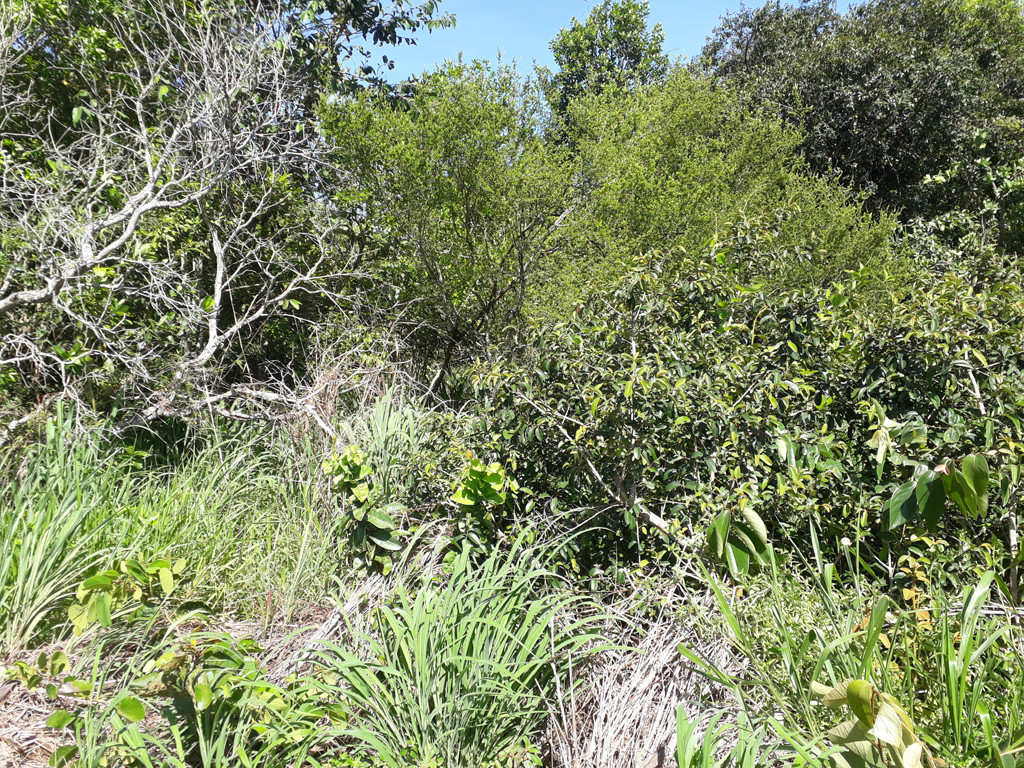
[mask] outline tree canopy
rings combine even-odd
[[[585,95],[607,92],[618,93],[661,81],[667,73],[669,60],[662,50],[664,34],[660,23],[648,28],[649,4],[646,0],[604,0],[594,7],[585,21],[581,22],[574,18],[570,26],[562,31],[549,43],[558,69],[555,73],[545,73],[549,98],[556,114],[564,115],[573,101]]]
[[[773,3],[727,15],[706,44],[700,67],[714,78],[738,88],[752,103],[781,116],[803,129],[802,151],[813,169],[824,174],[835,170],[843,182],[868,194],[875,208],[889,207],[911,217],[958,206],[964,189],[949,184],[940,191],[926,184],[926,178],[971,160],[977,131],[988,131],[990,152],[999,153],[999,125],[1020,120],[1024,81],[1024,14],[1015,0],[988,0],[968,3],[961,0],[928,0],[912,3],[895,0],[875,0],[838,14],[832,2],[817,0],[792,6]]]

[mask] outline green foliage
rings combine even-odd
[[[649,3],[645,0],[604,0],[593,6],[586,20],[581,22],[574,18],[570,26],[562,31],[549,43],[558,71],[553,74],[544,69],[541,73],[549,101],[556,115],[566,118],[571,104],[581,97],[600,93],[619,94],[662,81],[668,69],[668,58],[662,51],[664,34],[660,23],[648,29]]]
[[[886,765],[885,754],[890,754],[892,759],[906,768],[917,768],[922,765],[937,766],[945,764],[931,756],[930,750],[915,734],[913,721],[895,698],[878,690],[867,681],[848,679],[834,687],[821,686],[816,689],[826,707],[836,709],[847,705],[854,715],[852,719],[844,721],[830,729],[829,736],[832,741],[844,748],[843,761],[856,764]]]
[[[853,546],[845,551],[851,582],[846,588],[834,584],[835,565],[822,562],[818,548],[806,580],[782,583],[774,554],[766,605],[754,606],[732,601],[717,584],[711,583],[731,642],[752,667],[743,678],[734,678],[710,665],[688,646],[679,649],[702,674],[730,688],[743,711],[776,733],[788,749],[811,765],[843,766],[900,764],[900,757],[915,765],[999,765],[999,752],[989,751],[988,744],[1010,745],[1018,739],[1022,718],[1006,708],[1014,706],[1022,675],[1020,651],[1009,616],[985,610],[995,575],[986,572],[975,586],[966,588],[960,603],[944,602],[927,611],[929,621],[922,621],[917,605],[903,612],[890,598],[870,596],[867,580],[872,574]],[[813,596],[819,609],[808,621],[798,621],[782,602],[788,589],[797,589],[803,602]],[[820,707],[849,709],[854,716],[837,725],[834,716]],[[760,640],[754,632],[757,621],[769,622]],[[989,706],[998,706],[1000,716],[990,715]],[[984,730],[998,729],[989,739]]]
[[[494,450],[517,464],[539,503],[592,510],[613,535],[594,535],[595,546],[660,551],[664,545],[632,531],[684,531],[744,505],[781,534],[803,536],[806,520],[816,520],[837,538],[853,531],[873,532],[872,546],[901,548],[909,542],[885,535],[900,513],[915,514],[919,503],[940,531],[995,540],[997,521],[1012,514],[1013,500],[992,498],[980,516],[941,516],[940,494],[966,495],[955,473],[940,482],[934,469],[952,452],[984,453],[993,475],[1001,475],[995,462],[1015,466],[1021,426],[1017,412],[1024,399],[1020,282],[972,287],[959,272],[906,274],[853,270],[829,286],[781,288],[749,278],[771,243],[737,236],[701,253],[633,261],[615,283],[600,288],[565,321],[540,327],[527,339],[524,362],[500,363],[480,372],[481,430],[495,437]],[[910,506],[907,486],[882,521],[878,513],[915,468],[924,477]],[[981,550],[964,542],[957,570],[979,562]],[[1009,561],[1002,555],[989,567],[1006,568]]]
[[[181,580],[186,567],[186,560],[179,559],[173,563],[159,558],[147,561],[140,557],[136,559],[121,561],[116,568],[101,571],[86,578],[79,586],[76,592],[76,602],[68,607],[68,616],[76,635],[80,635],[96,621],[103,627],[109,627],[115,618],[134,619],[154,601],[158,594],[165,600],[170,597]]]
[[[43,445],[30,448],[23,456],[9,450],[2,458],[0,474],[4,481],[0,491],[0,649],[15,650],[26,646],[47,630],[48,615],[73,593],[83,574],[104,555],[98,539],[106,522],[94,512],[102,505],[116,508],[125,502],[131,485],[119,466],[103,463],[98,448],[86,441],[74,440],[72,420],[58,411],[58,420],[47,422]]]
[[[677,69],[660,85],[620,96],[594,96],[577,101],[572,108],[574,123],[572,138],[582,164],[580,206],[565,228],[563,249],[552,258],[547,284],[534,291],[533,313],[549,321],[564,319],[595,285],[602,290],[615,284],[623,274],[621,264],[658,251],[668,258],[701,252],[717,237],[750,251],[749,276],[789,287],[826,286],[861,264],[876,271],[896,265],[888,243],[894,224],[886,216],[874,222],[845,191],[821,179],[810,177],[796,154],[800,134],[780,123],[750,112],[708,80]]]
[[[509,494],[518,491],[518,485],[512,478],[507,476],[504,467],[498,463],[485,464],[475,457],[470,457],[455,485],[455,491],[450,498],[458,507],[457,525],[459,532],[478,546],[482,546],[493,537],[495,530],[494,509],[504,504]]]
[[[403,547],[397,537],[401,533],[394,517],[404,515],[405,507],[399,502],[386,503],[371,477],[375,471],[364,462],[363,454],[357,446],[350,445],[339,454],[333,456],[324,462],[323,468],[326,475],[332,478],[332,488],[342,495],[344,515],[339,525],[348,529],[350,541],[367,568],[380,570],[386,575],[391,572],[393,555]]]
[[[739,509],[735,511],[725,510],[713,520],[708,530],[708,547],[712,556],[720,563],[725,565],[734,577],[757,571],[767,563],[768,545],[766,526],[761,518],[746,506],[746,499],[740,498]]]
[[[506,478],[504,471],[500,464],[494,463],[487,465],[477,459],[473,458],[468,463],[451,499],[461,506],[476,507],[486,502],[494,503],[499,505],[504,503],[506,496],[505,492]]]
[[[496,551],[477,563],[468,542],[456,551],[442,580],[427,574],[410,574],[400,585],[392,600],[375,612],[372,631],[356,633],[357,647],[331,646],[321,655],[324,671],[337,681],[330,690],[346,713],[347,723],[340,732],[354,741],[358,752],[372,755],[391,768],[407,765],[493,765],[505,760],[536,764],[534,741],[540,719],[571,685],[567,673],[597,649],[597,615],[587,599],[571,592],[539,558],[544,554],[520,537],[508,551]]]
[[[45,684],[47,696],[52,700],[56,698],[58,693],[65,696],[86,695],[91,692],[91,685],[70,675],[63,674],[70,669],[70,660],[63,651],[56,651],[51,655],[40,653],[34,664],[24,661],[15,661],[4,673],[5,679],[17,681],[27,689],[31,691]]]
[[[1020,116],[1021,76],[1024,65],[1024,21],[1019,4],[1012,0],[899,2],[894,0],[854,4],[842,15],[829,0],[805,0],[793,6],[771,3],[726,15],[703,51],[703,67],[725,83],[736,86],[750,101],[799,125],[803,131],[802,149],[812,168],[824,174],[836,170],[845,183],[872,196],[873,207],[901,209],[909,216],[928,216],[964,206],[964,187],[956,185],[930,189],[924,179],[971,157],[972,134],[1000,118]]]
[[[687,661],[734,697],[677,709],[679,765],[1017,768],[1024,753],[1024,658],[1006,603],[1019,602],[1018,502],[1024,487],[1024,287],[1020,88],[1024,45],[1020,6],[1012,0],[875,0],[841,15],[826,1],[743,10],[725,20],[699,69],[670,71],[646,2],[605,0],[551,43],[558,70],[531,81],[503,64],[449,62],[396,91],[358,87],[379,78],[358,42],[396,44],[447,22],[432,2],[163,5],[137,0],[68,5],[32,1],[0,14],[0,86],[0,162],[8,195],[0,205],[0,412],[41,414],[38,441],[0,456],[0,648],[7,677],[53,701],[48,724],[75,738],[54,753],[53,766],[446,768],[542,765],[547,714],[576,705],[582,666],[603,647],[606,617],[584,585],[626,606],[615,615],[666,614],[666,595],[711,589],[718,610],[693,612],[700,627],[723,631],[744,663],[736,677],[683,646]],[[324,619],[331,584],[347,625],[310,648],[291,637],[272,650],[243,637]],[[44,414],[65,397],[79,403],[74,418]],[[272,430],[224,425],[272,417]]]
[[[162,466],[139,450],[124,450],[94,434],[75,434],[71,417],[45,425],[40,445],[6,455],[0,488],[0,572],[4,580],[0,598],[3,633],[0,646],[13,650],[62,632],[70,611],[73,625],[83,630],[96,619],[100,603],[110,602],[111,614],[144,618],[165,601],[169,585],[177,602],[232,603],[247,617],[266,616],[267,610],[291,615],[306,600],[323,596],[337,564],[336,548],[330,545],[332,530],[313,503],[313,490],[306,479],[316,465],[300,451],[271,442],[267,436],[252,432],[201,440],[180,463]],[[76,594],[89,575],[99,575],[99,582]],[[167,553],[156,561],[140,553]],[[173,572],[182,560],[188,563],[187,571]],[[97,572],[112,562],[116,565],[106,575]],[[166,565],[172,578],[160,577]]]
[[[946,506],[946,498],[951,499],[964,514],[976,519],[984,517],[988,510],[989,468],[984,454],[964,457],[959,470],[950,460],[938,465],[935,470],[930,470],[921,465],[915,468],[915,477],[897,489],[887,505],[889,530],[915,521],[918,516],[922,517],[927,527],[932,530],[936,529]]]
[[[354,241],[367,253],[366,267],[378,280],[370,298],[388,315],[397,307],[422,360],[439,361],[441,370],[431,387],[436,393],[449,369],[465,348],[477,347],[490,334],[498,334],[517,317],[527,283],[546,254],[559,217],[571,206],[567,195],[574,171],[563,151],[544,142],[540,134],[542,108],[535,87],[507,66],[490,67],[449,61],[419,84],[410,100],[400,108],[371,94],[323,105],[324,131],[332,141],[332,156],[344,173],[331,181],[338,206],[352,213]]]
[[[241,420],[294,407],[289,391],[300,387],[310,349],[302,326],[323,323],[358,290],[341,278],[357,271],[318,171],[328,161],[316,125],[316,104],[377,77],[368,49],[414,42],[415,33],[450,23],[433,2],[378,2],[326,0],[214,4],[190,1],[108,0],[82,5],[31,0],[6,4],[2,19],[0,168],[6,183],[0,214],[0,412],[5,418],[0,440],[55,398],[104,414],[119,410],[123,422],[142,423],[214,413]]]
[[[736,724],[722,721],[728,713],[724,709],[713,713],[705,726],[702,735],[698,730],[699,722],[691,721],[686,712],[685,704],[676,708],[676,757],[678,768],[725,768],[732,766],[739,768],[762,768],[773,764],[773,755],[782,744],[781,740],[772,738],[766,725],[754,726],[743,712],[738,713]],[[734,735],[735,744],[729,743]]]
[[[986,129],[975,132],[968,157],[939,173],[926,177],[922,183],[938,192],[953,188],[960,191],[961,198],[955,207],[943,207],[939,213],[921,216],[911,222],[907,229],[908,243],[918,258],[935,270],[960,269],[973,281],[983,283],[1000,280],[1008,262],[1012,263],[1024,247],[1021,235],[1024,230],[1024,171],[1021,141],[1021,121],[1003,119]]]
[[[109,667],[96,675],[96,688],[107,694],[103,699],[95,698],[74,711],[56,710],[47,721],[51,727],[71,729],[76,735],[76,743],[67,747],[66,755],[73,749],[85,765],[125,764],[129,765],[213,768],[232,764],[305,765],[307,747],[326,711],[304,686],[294,684],[280,685],[272,681],[254,654],[261,650],[251,639],[235,640],[221,633],[198,632],[172,641],[161,654],[159,643],[155,657],[143,660],[153,652],[149,648],[117,664],[120,678],[113,684]]]

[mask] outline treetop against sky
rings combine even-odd
[[[504,0],[443,0],[440,9],[456,16],[456,27],[419,35],[417,44],[394,52],[396,67],[392,74],[398,79],[419,74],[446,59],[455,58],[461,50],[466,59],[495,59],[499,50],[505,60],[515,60],[528,69],[535,62],[551,67],[553,63],[549,43],[561,28],[570,26],[573,18],[584,21],[595,3],[584,0],[521,0],[515,3]],[[734,0],[651,0],[650,22],[662,24],[665,35],[665,50],[672,59],[697,55],[706,38],[722,14],[739,9],[740,3]]]

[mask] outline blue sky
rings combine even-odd
[[[500,48],[506,61],[516,59],[523,70],[532,69],[533,61],[550,66],[552,62],[548,44],[561,28],[568,27],[573,17],[584,20],[590,11],[591,3],[586,0],[443,0],[439,8],[456,16],[455,28],[420,35],[417,46],[405,46],[387,53],[396,60],[396,67],[388,79],[397,80],[433,68],[434,64],[457,55],[461,49],[467,58],[495,59]],[[740,9],[740,0],[693,2],[687,0],[650,0],[650,24],[661,23],[665,34],[665,50],[674,59],[678,56],[689,57],[698,53],[706,38],[723,13]],[[758,0],[747,0],[750,5],[759,4]]]

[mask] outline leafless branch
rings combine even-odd
[[[84,87],[71,121],[33,94],[23,55],[33,44],[31,24],[8,9],[0,13],[0,171],[0,231],[7,233],[0,259],[0,372],[86,408],[99,391],[137,406],[134,419],[216,412],[232,418],[255,418],[273,412],[303,413],[329,433],[330,425],[309,408],[311,392],[302,392],[284,375],[255,371],[236,362],[269,321],[287,317],[292,324],[307,322],[309,315],[292,311],[301,303],[315,302],[338,311],[347,299],[337,287],[355,275],[356,257],[325,202],[315,193],[297,194],[301,178],[316,178],[321,158],[296,121],[303,83],[291,70],[274,26],[250,14],[174,3],[137,5],[109,25],[123,56],[117,77],[85,71],[66,74]],[[26,416],[12,412],[9,427],[25,424]]]

